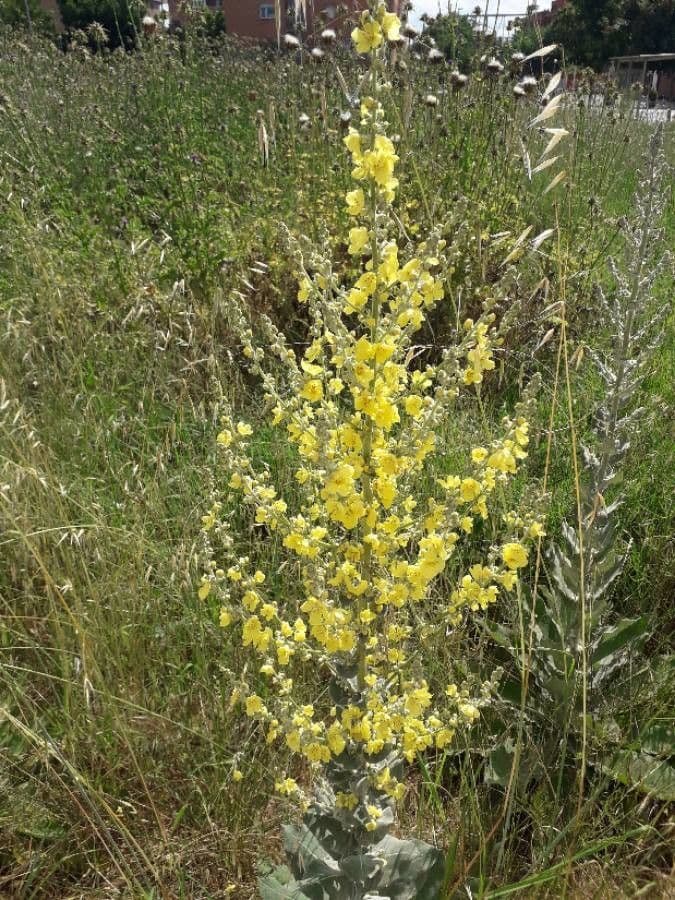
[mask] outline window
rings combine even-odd
[[[259,18],[263,20],[273,20],[275,17],[275,8],[273,4],[261,4],[259,8]]]

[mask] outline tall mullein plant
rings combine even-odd
[[[621,662],[622,634],[627,642],[642,633],[623,621],[620,627],[598,627],[607,616],[611,586],[623,569],[626,552],[616,534],[616,511],[623,502],[619,487],[623,466],[642,411],[634,406],[635,396],[663,334],[662,324],[670,304],[657,307],[652,294],[653,284],[670,257],[653,260],[654,247],[660,246],[662,216],[666,193],[663,188],[663,175],[666,165],[661,149],[662,135],[660,129],[652,136],[645,164],[642,185],[635,198],[636,212],[625,228],[626,249],[624,266],[608,261],[615,285],[611,297],[598,287],[597,298],[602,317],[613,337],[610,352],[590,351],[606,390],[605,398],[596,411],[593,431],[596,438],[594,448],[582,445],[584,472],[581,497],[581,529],[563,521],[561,542],[551,546],[549,584],[558,609],[557,621],[568,623],[565,644],[574,655],[580,638],[580,597],[586,604],[591,686],[597,686]]]
[[[486,609],[502,591],[512,595],[541,527],[532,514],[506,514],[501,540],[465,573],[449,596],[439,594],[438,580],[456,549],[489,514],[489,503],[515,473],[528,445],[527,403],[503,424],[502,436],[473,449],[461,474],[432,477],[436,442],[460,390],[475,390],[494,366],[495,318],[488,301],[479,320],[466,320],[458,344],[446,350],[437,366],[413,367],[412,338],[444,295],[445,245],[436,233],[401,252],[394,238],[399,230],[395,213],[397,157],[380,98],[390,88],[384,76],[387,43],[398,38],[400,21],[379,2],[366,12],[352,35],[357,52],[370,58],[370,94],[361,102],[359,127],[344,138],[353,163],[354,188],[346,194],[346,211],[353,221],[348,248],[358,274],[341,279],[326,256],[304,243],[298,248],[299,302],[307,307],[312,340],[300,360],[268,319],[262,319],[267,348],[255,344],[241,304],[229,307],[251,370],[262,382],[268,422],[291,448],[293,489],[281,497],[268,469],[251,458],[252,425],[225,414],[217,440],[228,477],[226,497],[216,496],[203,524],[208,561],[199,596],[219,610],[220,622],[251,654],[255,664],[230,675],[235,683],[232,696],[270,744],[282,743],[310,767],[314,792],[309,798],[296,780],[279,772],[276,791],[303,804],[304,824],[284,829],[290,867],[260,880],[264,897],[360,898],[370,894],[398,898],[437,897],[443,877],[441,853],[419,841],[400,841],[391,835],[396,803],[404,797],[403,767],[420,753],[449,746],[457,730],[476,721],[493,685],[448,686],[435,698],[424,676],[420,639],[459,623],[468,610]],[[234,504],[269,540],[249,543],[245,550],[228,512]]]

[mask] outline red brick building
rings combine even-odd
[[[552,9],[534,13],[532,17],[532,21],[534,25],[540,28],[543,28],[549,25],[560,11],[568,4],[568,0],[552,0]]]
[[[261,41],[276,41],[277,31],[274,0],[191,0],[196,5],[200,5],[214,12],[219,11],[223,13],[228,33]],[[305,0],[306,20],[306,33],[310,35],[326,27],[331,27],[339,30],[351,25],[360,11],[367,8],[369,0]],[[171,21],[178,21],[181,17],[177,9],[179,0],[169,0]],[[390,5],[396,12],[399,8],[400,0],[390,0]],[[282,33],[288,30],[286,22],[282,16]],[[282,9],[286,6],[293,6],[286,0],[281,0]]]

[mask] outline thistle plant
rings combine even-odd
[[[471,566],[446,597],[438,583],[456,549],[488,517],[492,501],[526,456],[528,424],[524,414],[504,419],[502,436],[472,450],[463,472],[434,478],[436,446],[459,392],[479,389],[487,372],[494,368],[495,315],[488,300],[478,321],[466,320],[457,345],[447,348],[436,366],[414,367],[413,337],[443,297],[444,241],[433,231],[418,245],[398,249],[395,212],[397,155],[380,98],[386,90],[386,44],[398,38],[400,21],[380,3],[364,14],[352,36],[357,51],[370,57],[370,93],[360,103],[360,125],[343,139],[352,160],[355,185],[344,197],[350,218],[349,251],[358,275],[342,279],[325,254],[305,244],[298,245],[299,303],[307,308],[312,339],[299,361],[281,333],[265,320],[268,349],[255,345],[242,308],[234,302],[231,315],[252,372],[261,379],[268,419],[292,447],[294,488],[283,497],[266,468],[252,463],[252,425],[226,413],[217,440],[228,477],[228,498],[216,498],[203,523],[210,560],[198,593],[216,601],[223,628],[236,629],[260,673],[240,672],[232,698],[264,732],[269,743],[281,742],[310,765],[317,786],[310,802],[295,779],[279,772],[276,790],[305,804],[304,826],[285,830],[292,876],[271,875],[260,884],[266,896],[348,898],[379,894],[397,898],[438,896],[443,878],[442,855],[420,841],[399,841],[391,835],[396,801],[404,797],[403,767],[422,752],[448,747],[457,729],[475,722],[494,685],[446,685],[443,695],[433,697],[419,660],[420,638],[459,624],[468,610],[486,609],[502,591],[512,592],[528,559],[528,543],[542,532],[533,515],[505,514],[502,540]],[[238,536],[224,513],[235,502],[285,555],[283,589],[257,565],[255,548],[241,555]],[[327,685],[329,695],[307,704],[302,696],[309,684]]]

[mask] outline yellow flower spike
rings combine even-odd
[[[351,160],[354,182],[344,198],[350,223],[348,241],[328,241],[351,255],[340,271],[320,249],[298,248],[297,302],[311,304],[309,347],[301,354],[269,326],[274,357],[285,371],[280,377],[264,368],[272,353],[255,346],[247,321],[240,326],[253,373],[262,375],[266,423],[276,427],[289,452],[283,455],[283,483],[273,483],[278,467],[246,447],[253,427],[224,415],[218,439],[219,454],[227,466],[227,506],[210,508],[201,522],[206,533],[216,536],[228,562],[209,561],[198,591],[218,593],[221,624],[239,637],[249,659],[236,690],[236,699],[272,745],[276,740],[316,768],[343,754],[362,762],[369,796],[348,781],[335,786],[337,807],[357,812],[363,826],[376,831],[385,800],[402,798],[406,787],[387,772],[373,775],[377,754],[390,753],[409,760],[430,749],[449,746],[459,725],[469,726],[483,703],[449,685],[446,697],[435,698],[418,672],[418,656],[408,642],[426,643],[435,635],[431,616],[448,563],[458,541],[471,534],[477,517],[487,518],[491,501],[525,456],[529,434],[526,420],[517,416],[504,422],[503,437],[474,448],[467,465],[436,480],[432,463],[450,402],[464,383],[477,387],[495,366],[496,330],[488,313],[467,323],[460,337],[460,352],[425,368],[415,361],[414,333],[442,298],[451,263],[434,233],[410,252],[394,240],[400,225],[389,205],[396,195],[398,155],[380,102],[381,74],[377,52],[386,40],[397,40],[400,21],[380,3],[362,17],[353,35],[359,52],[372,53],[373,96],[361,99],[361,124],[346,136],[342,153]],[[527,545],[543,533],[533,516],[513,513],[502,522],[511,543],[503,546],[501,560],[460,572],[437,623],[457,625],[468,610],[483,610],[517,584],[518,572],[527,562]],[[326,672],[354,671],[359,699],[346,709],[331,709],[324,690]],[[254,562],[268,552],[267,541],[274,542],[274,572],[269,589]],[[294,780],[281,777],[276,786],[280,794],[305,802]],[[236,519],[227,513],[233,498],[240,506]],[[328,200],[319,198],[316,211],[329,211]],[[251,692],[262,681],[265,699]],[[292,664],[301,684],[287,676]],[[317,697],[316,708],[299,697]],[[252,558],[237,555],[245,545]]]

